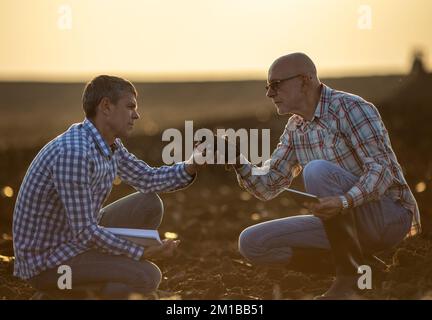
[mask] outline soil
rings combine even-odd
[[[159,231],[162,237],[167,232],[173,233],[182,241],[175,256],[170,259],[157,262],[163,273],[163,279],[157,294],[149,297],[135,296],[131,298],[198,299],[310,299],[326,290],[331,284],[333,277],[332,268],[317,264],[314,260],[306,261],[294,271],[285,266],[262,267],[252,265],[239,254],[237,247],[238,236],[245,227],[253,224],[302,212],[290,199],[282,195],[268,202],[261,202],[243,191],[236,184],[234,174],[221,168],[212,168],[205,172],[201,172],[194,184],[183,190],[173,193],[161,194],[165,208],[164,220]],[[390,266],[388,272],[373,276],[373,290],[365,290],[364,297],[368,299],[417,299],[432,298],[432,273],[430,266],[432,262],[431,241],[425,236],[404,241],[399,247],[379,255]],[[29,299],[35,291],[27,284],[12,276],[13,266],[13,252],[10,234],[6,229],[0,244],[0,299]],[[114,199],[131,191],[123,185],[114,190]]]

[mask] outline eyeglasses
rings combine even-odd
[[[284,81],[290,80],[298,77],[302,75],[300,74],[299,74],[286,78],[277,80],[269,81],[265,87],[266,91],[267,91],[270,89],[277,91],[279,88],[281,83]]]

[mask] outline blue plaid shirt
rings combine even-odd
[[[56,267],[72,257],[92,248],[115,255],[125,255],[138,261],[143,254],[144,248],[114,235],[97,224],[101,217],[100,211],[111,190],[113,182],[117,174],[125,182],[141,192],[165,192],[182,188],[190,184],[193,179],[185,170],[185,164],[181,163],[157,168],[151,167],[128,152],[118,138],[110,149],[90,120],[86,119],[81,123],[72,125],[67,131],[44,146],[32,162],[25,176],[16,201],[13,223],[13,235],[15,255],[15,264],[14,275],[24,279],[28,279],[47,269]]]

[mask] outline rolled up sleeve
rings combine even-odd
[[[186,165],[183,161],[170,166],[152,167],[143,161],[139,159],[133,154],[128,151],[120,142],[120,146],[119,151],[118,171],[120,178],[126,183],[132,186],[139,191],[144,193],[153,192],[168,192],[178,190],[184,188],[193,182],[195,177],[188,174],[186,170]]]
[[[236,169],[237,176],[239,184],[245,189],[259,199],[265,201],[272,199],[285,189],[290,186],[293,180],[301,171],[301,167],[297,160],[293,145],[290,137],[290,133],[287,125],[274,152],[272,153],[271,158],[264,162],[263,166],[259,167],[253,165],[246,160],[244,165]]]
[[[353,206],[358,206],[365,202],[379,198],[393,183],[395,178],[392,169],[390,156],[391,150],[388,150],[390,142],[385,140],[387,135],[380,116],[372,104],[355,102],[347,111],[342,123],[342,127],[344,135],[349,138],[358,158],[361,163],[363,168],[363,172],[358,181],[347,193],[353,200]]]

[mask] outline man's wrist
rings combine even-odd
[[[344,210],[349,209],[353,207],[353,201],[352,197],[348,194],[345,194],[341,196],[340,197],[342,204],[342,210]]]
[[[185,163],[185,169],[187,173],[191,176],[195,176],[198,170],[197,167],[197,165],[193,163],[192,164],[190,163]]]
[[[349,208],[353,208],[354,206],[354,201],[351,195],[347,193],[344,196],[347,198],[349,206]]]
[[[339,196],[339,198],[341,201],[342,206],[342,210],[347,210],[349,208],[349,204],[347,198],[343,195],[341,196]]]

